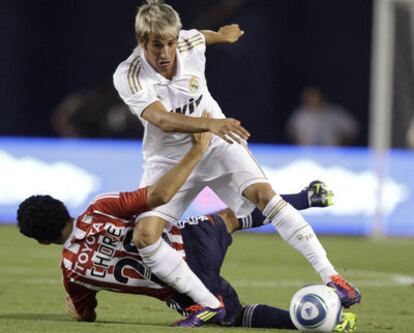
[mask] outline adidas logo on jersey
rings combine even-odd
[[[187,104],[181,107],[175,108],[177,109],[170,110],[170,112],[180,113],[182,114],[191,115],[196,109],[200,103],[202,99],[203,95],[200,95],[195,101],[194,98],[191,98]]]

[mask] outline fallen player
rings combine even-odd
[[[67,292],[66,309],[72,319],[82,321],[92,321],[96,320],[97,292],[103,290],[156,297],[186,317],[200,309],[189,297],[179,293],[152,274],[143,264],[136,248],[131,242],[135,223],[133,214],[129,206],[134,207],[134,199],[139,191],[115,193],[99,196],[77,220],[70,218],[65,206],[59,201],[49,196],[34,196],[27,199],[20,205],[18,213],[18,226],[23,234],[36,239],[43,244],[63,244],[63,249],[61,266],[64,286]],[[263,224],[263,215],[257,210],[248,216],[238,219],[230,209],[226,209],[216,214],[183,220],[162,235],[168,244],[180,253],[194,272],[212,293],[221,297],[226,313],[224,319],[220,324],[224,326],[233,326],[290,329],[295,329],[289,315],[288,311],[264,304],[242,305],[234,288],[220,274],[220,269],[223,263],[227,249],[232,243],[232,233],[238,230],[259,227]],[[285,200],[289,201],[299,209],[315,206],[323,207],[331,204],[332,194],[323,183],[316,181],[304,190],[296,194],[283,196]],[[355,316],[347,312],[337,330],[351,332],[355,326]],[[58,237],[47,238],[46,231],[56,225],[59,216],[67,222],[59,225]],[[342,297],[343,305],[350,300]],[[338,292],[343,291],[337,286]]]

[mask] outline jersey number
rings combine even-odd
[[[122,274],[125,267],[130,267],[137,271],[142,277],[146,279],[154,282],[162,286],[166,286],[166,284],[150,272],[145,266],[135,259],[129,258],[125,258],[118,261],[114,268],[114,276],[117,281],[121,283],[127,284],[129,279],[129,278]],[[132,238],[133,230],[129,230],[126,235],[123,242],[123,246],[126,252],[138,254],[138,250],[132,243]]]

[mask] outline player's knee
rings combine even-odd
[[[132,241],[134,245],[138,248],[143,248],[153,244],[158,241],[161,235],[156,229],[137,226],[135,227],[133,234]]]
[[[161,236],[165,226],[165,221],[158,217],[150,216],[142,219],[137,222],[134,228],[132,240],[133,244],[138,248],[143,248],[153,244],[159,240]]]
[[[271,184],[265,183],[257,183],[259,184],[254,184],[245,189],[243,193],[244,196],[249,200],[255,204],[259,209],[263,211],[267,204],[276,194],[270,185]]]
[[[159,235],[147,230],[134,230],[132,241],[134,245],[138,248],[143,248],[153,244],[161,237]]]

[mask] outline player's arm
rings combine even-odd
[[[65,309],[68,314],[73,320],[80,321],[88,321],[90,322],[95,321],[96,317],[95,309],[97,305],[96,295],[96,291],[91,290],[79,285],[72,283],[68,278],[64,278],[63,282],[67,293],[66,300]]]
[[[167,203],[183,185],[191,173],[194,168],[203,156],[209,145],[211,140],[211,132],[204,132],[193,135],[193,145],[184,157],[173,167],[163,175],[152,185],[135,191],[105,194],[97,198],[92,207],[93,210],[101,212],[124,219],[129,219],[135,215]]]
[[[162,103],[158,101],[156,101],[147,106],[142,113],[143,118],[155,126],[156,126],[165,132],[196,133],[205,132],[209,131],[225,140],[229,143],[240,142],[240,138],[247,140],[250,135],[248,131],[242,126],[238,120],[231,118],[219,119],[199,117],[192,117],[177,113],[167,111]]]
[[[209,30],[204,30],[200,31],[204,36],[206,45],[223,44],[230,44],[234,43],[238,41],[240,37],[244,35],[244,31],[240,29],[239,24],[233,24],[229,25],[221,26],[217,32]]]
[[[92,206],[94,211],[115,216],[122,219],[128,220],[138,214],[149,210],[168,202],[183,185],[196,165],[200,161],[208,147],[211,140],[211,132],[193,134],[193,145],[184,157],[178,163],[159,178],[154,184],[144,188],[140,188],[134,191],[126,192],[103,194],[96,199]]]
[[[71,318],[72,319],[76,321],[86,321],[91,322],[95,321],[96,317],[96,313],[94,309],[89,312],[83,312],[82,315],[77,310],[75,305],[72,300],[68,295],[66,298],[65,310]]]
[[[190,175],[192,171],[201,159],[208,148],[211,140],[211,132],[204,132],[202,133],[193,134],[193,145],[187,153],[178,163],[159,178],[157,182],[148,188],[147,201],[149,207],[153,208],[166,203],[172,198],[183,185]],[[205,119],[207,119],[207,113],[203,113]]]

